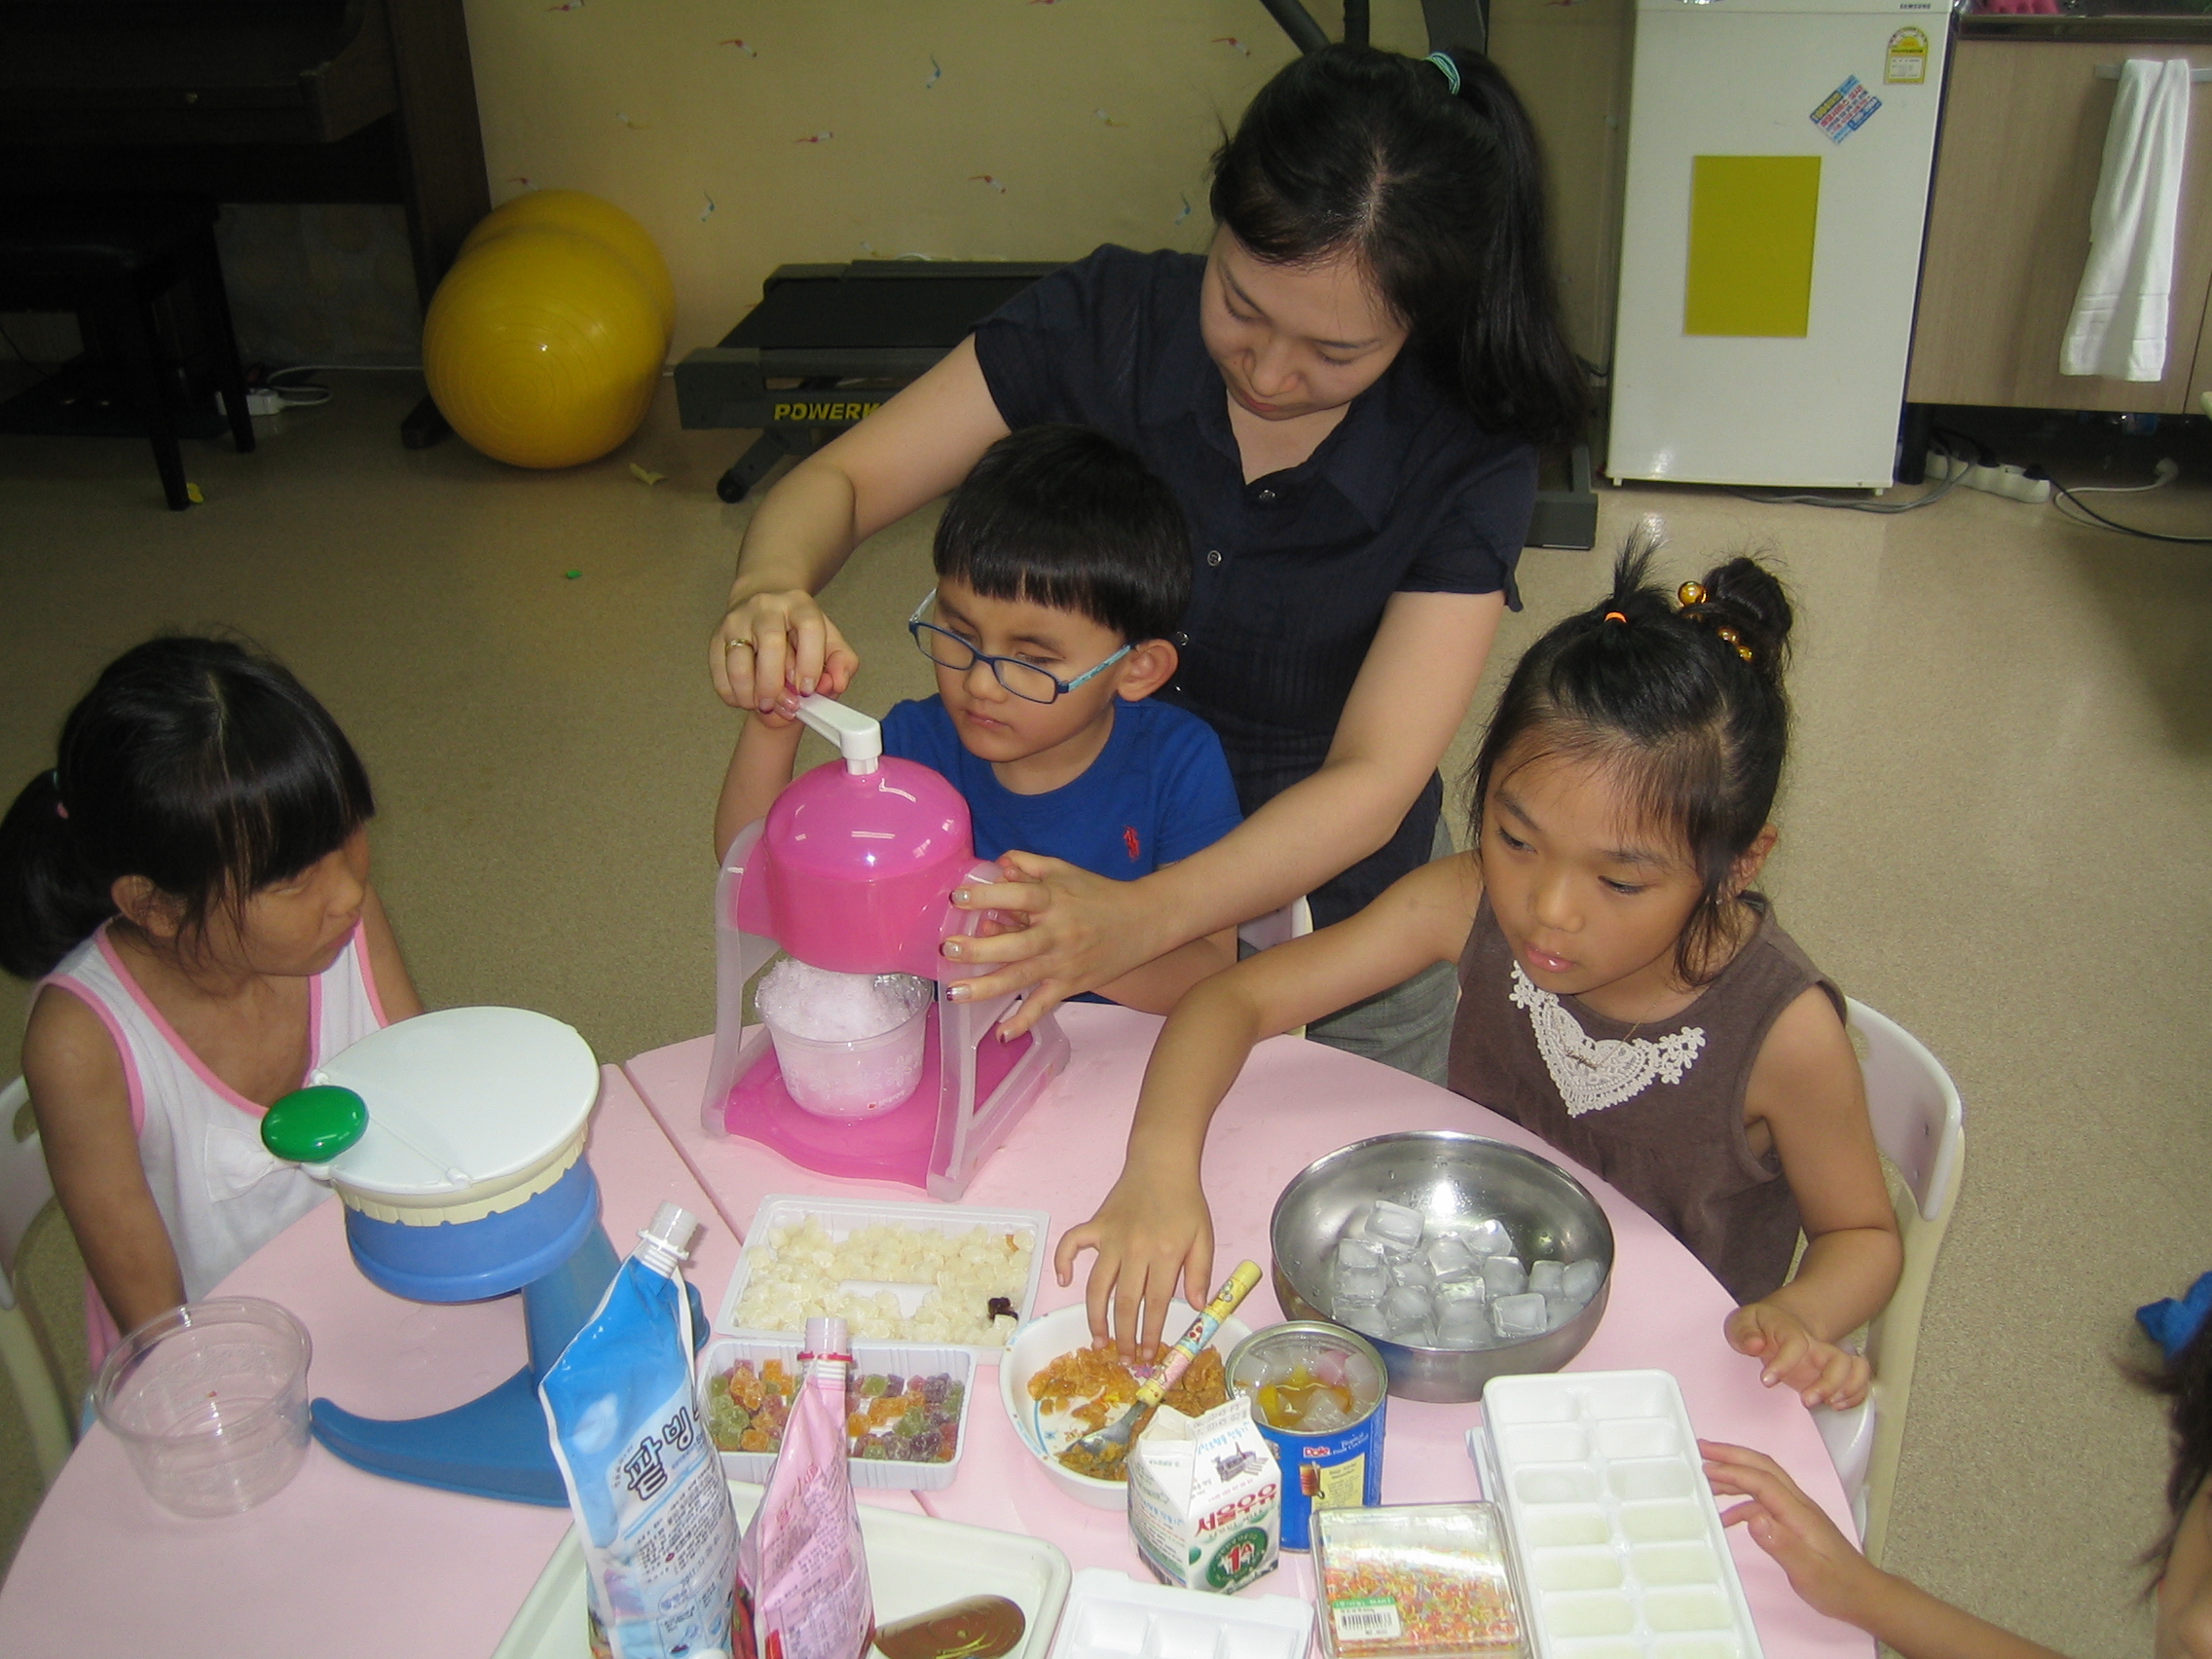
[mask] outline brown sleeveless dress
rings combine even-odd
[[[1742,1304],[1767,1296],[1787,1279],[1800,1227],[1798,1211],[1776,1156],[1754,1157],[1745,1132],[1745,1095],[1752,1065],[1776,1017],[1811,985],[1820,985],[1844,1014],[1843,995],[1766,912],[1750,941],[1687,1008],[1672,1018],[1635,1029],[1533,985],[1520,970],[1485,896],[1462,957],[1449,1071],[1450,1088],[1519,1123],[1600,1175],[1666,1226]]]

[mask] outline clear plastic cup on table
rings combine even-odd
[[[773,1041],[784,1083],[793,1101],[806,1111],[825,1118],[861,1118],[877,1116],[907,1101],[917,1088],[923,1063],[930,1005],[926,1004],[893,1029],[868,1037],[847,1041],[809,1039],[785,1030],[763,1015]]]
[[[313,1347],[306,1328],[283,1308],[256,1298],[217,1298],[174,1309],[130,1331],[106,1358],[93,1384],[97,1419],[122,1441],[148,1493],[165,1508],[189,1517],[215,1517],[247,1510],[276,1493],[297,1474],[307,1456],[311,1425],[306,1380]]]

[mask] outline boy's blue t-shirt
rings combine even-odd
[[[1183,710],[1150,700],[1116,702],[1113,729],[1102,752],[1077,779],[1042,794],[1018,794],[1000,784],[989,762],[966,750],[940,696],[899,703],[882,720],[883,753],[928,765],[950,780],[970,806],[976,854],[986,861],[1015,849],[1056,858],[1110,878],[1135,879],[1210,846],[1241,822],[1241,813],[1221,742],[1206,722]]]

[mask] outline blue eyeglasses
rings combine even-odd
[[[969,672],[978,661],[988,665],[1000,685],[1014,696],[1046,705],[1081,686],[1128,654],[1132,646],[1126,643],[1099,664],[1065,682],[1042,668],[1014,657],[985,655],[952,633],[921,618],[938,597],[934,587],[908,619],[907,628],[923,654],[935,663],[960,673]]]

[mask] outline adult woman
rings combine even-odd
[[[1010,853],[1008,881],[973,889],[957,902],[1018,914],[1024,930],[948,945],[998,968],[970,983],[975,996],[1036,986],[1015,1025],[1188,940],[1311,894],[1317,926],[1342,918],[1433,853],[1441,793],[1434,768],[1464,714],[1504,604],[1533,498],[1535,441],[1565,435],[1580,417],[1582,386],[1557,323],[1542,233],[1540,170],[1524,111],[1487,59],[1332,47],[1292,62],[1264,88],[1214,163],[1215,241],[1205,258],[1106,248],[1038,283],[874,416],[797,467],[762,501],[748,530],[728,611],[709,649],[716,687],[735,707],[771,703],[788,678],[803,689],[842,690],[858,661],[812,599],[859,540],[956,484],[988,445],[1014,427],[1055,419],[1096,425],[1136,450],[1175,490],[1193,526],[1195,588],[1169,698],[1207,719],[1223,737],[1248,821],[1209,851],[1130,884]],[[1312,1028],[1321,1039],[1440,1077],[1451,1011],[1450,972],[1425,977]]]

